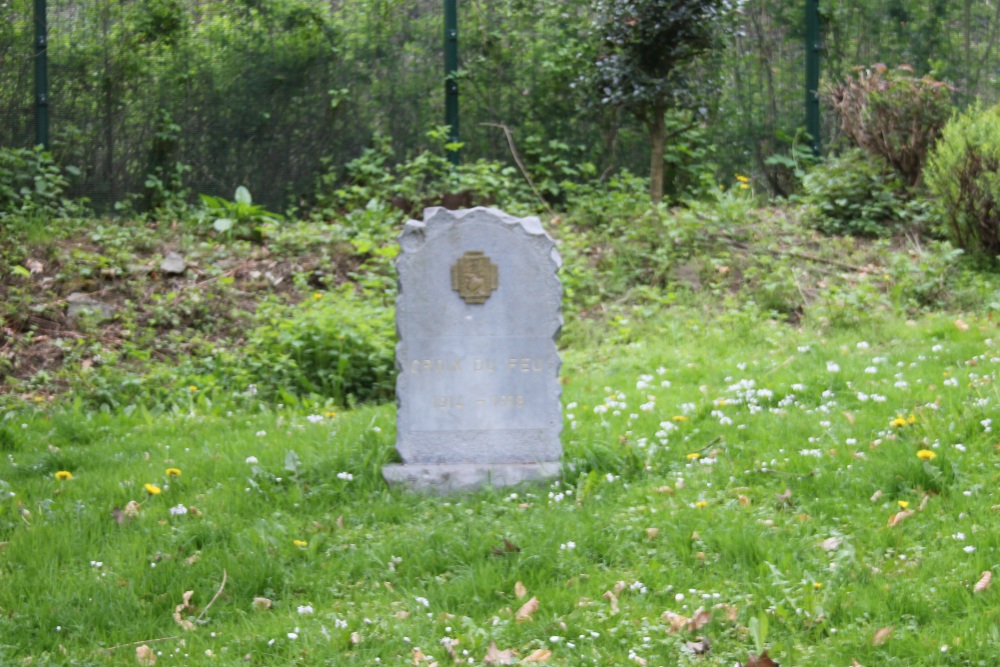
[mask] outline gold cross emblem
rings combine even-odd
[[[481,251],[467,251],[451,268],[452,288],[469,304],[483,304],[498,287],[498,267]]]

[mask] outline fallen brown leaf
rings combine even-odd
[[[863,667],[857,660],[852,658],[852,663],[851,667]]]
[[[883,496],[883,492],[881,490],[877,490],[870,498],[870,502],[874,503],[878,501]]]
[[[272,605],[272,601],[265,597],[255,597],[253,600],[253,605],[254,609],[262,611],[270,609]]]
[[[182,614],[189,611],[192,612],[196,609],[189,603],[193,595],[193,591],[185,591],[182,597],[182,603],[176,606],[173,615],[175,622],[181,626],[186,631],[194,630],[195,625],[190,621],[183,618]]]
[[[954,326],[961,331],[965,331],[969,329],[969,325],[961,319],[956,319],[954,322]]]
[[[141,645],[136,648],[136,659],[139,664],[145,667],[155,665],[157,660],[154,650],[147,645]]]
[[[611,591],[606,591],[603,595],[604,598],[609,600],[611,609],[612,616],[619,613],[618,597]]]
[[[417,666],[418,665],[426,660],[425,654],[418,648],[412,648],[412,655],[413,665]]]
[[[543,663],[548,661],[552,656],[552,651],[547,649],[537,649],[521,661],[521,663]]]
[[[613,592],[615,596],[620,596],[627,586],[625,582],[620,580],[615,584],[613,588]]]
[[[822,541],[821,546],[824,550],[829,551],[836,551],[842,543],[842,539],[835,537],[831,537]]]
[[[646,529],[646,533],[647,539],[651,541],[656,539],[659,533],[659,528],[651,527]]]
[[[751,503],[750,499],[746,496],[742,494],[738,496],[738,500],[741,504],[745,506],[749,506]]]
[[[695,612],[693,616],[689,621],[687,625],[689,631],[694,632],[700,629],[712,620],[712,616],[711,612],[699,607]]]
[[[483,661],[484,665],[509,665],[514,664],[515,657],[513,649],[499,650],[495,642],[491,642],[485,655]]]
[[[750,653],[748,660],[745,666],[740,662],[741,667],[780,667],[779,664],[769,657],[766,650],[760,656],[756,656],[752,653]]]
[[[669,495],[674,495],[674,489],[669,486],[660,486],[655,489],[657,493]]]
[[[351,633],[350,640],[351,644],[356,645],[360,644],[362,640],[361,635],[356,631]]]
[[[902,522],[907,519],[914,514],[914,510],[903,510],[891,516],[888,521],[887,525],[890,527],[894,527]]]
[[[681,615],[671,611],[666,611],[661,615],[670,625],[669,633],[674,634],[687,628],[691,620],[687,617]]]
[[[523,599],[527,594],[527,590],[521,581],[516,581],[514,589],[515,595],[517,599]]]
[[[854,415],[850,412],[846,411],[843,411],[842,413],[852,427],[855,423],[855,419]]]
[[[697,637],[695,641],[691,641],[685,642],[685,647],[695,655],[700,655],[708,653],[710,650],[710,643],[708,639],[704,637]]]
[[[532,620],[532,616],[538,609],[540,604],[538,598],[534,596],[526,602],[515,614],[515,618],[517,622],[522,622]]]
[[[883,628],[877,631],[874,635],[871,643],[876,646],[884,644],[891,636],[895,626],[888,626],[890,627]]]
[[[503,538],[503,547],[493,547],[491,551],[494,556],[502,557],[512,553],[516,553],[521,551],[521,548],[507,539]]]
[[[976,593],[982,592],[986,590],[991,584],[992,579],[992,575],[991,571],[984,571],[981,576],[977,583],[974,585],[973,590]]]

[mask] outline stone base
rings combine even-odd
[[[477,464],[473,463],[457,464],[401,464],[384,466],[382,472],[387,483],[393,487],[402,487],[415,491],[436,494],[444,494],[456,492],[471,492],[487,486],[500,487],[509,486],[529,481],[544,481],[555,478],[560,474],[561,466],[560,462],[543,462],[527,464]]]

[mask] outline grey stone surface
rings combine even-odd
[[[524,482],[549,480],[560,473],[560,464],[556,462],[528,464],[489,464],[391,465],[383,467],[383,475],[391,485],[404,487],[411,490],[430,493],[447,493],[473,491],[485,486],[509,486]]]
[[[182,274],[187,268],[187,264],[184,258],[179,254],[175,252],[169,252],[164,258],[160,265],[160,270],[165,273],[170,274]]]
[[[76,321],[82,314],[89,313],[99,320],[109,319],[115,315],[116,307],[112,305],[104,303],[84,293],[75,292],[70,294],[66,299],[67,303],[67,319],[71,322]]]
[[[401,254],[397,261],[400,288],[397,300],[397,447],[404,469],[385,469],[389,482],[404,480],[409,487],[426,478],[426,485],[447,489],[458,483],[431,480],[477,478],[482,483],[504,485],[556,472],[561,455],[560,361],[555,342],[561,326],[561,287],[556,273],[561,262],[553,240],[544,232],[537,218],[517,219],[495,209],[482,208],[454,211],[434,207],[425,211],[423,222],[410,220],[400,237]],[[449,470],[457,465],[462,472],[419,472]],[[479,269],[465,271],[472,263]]]

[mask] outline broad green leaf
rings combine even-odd
[[[227,231],[232,228],[233,224],[233,220],[228,218],[219,218],[214,221],[213,226],[218,232],[223,233]]]
[[[250,193],[248,189],[243,186],[239,186],[236,190],[235,194],[234,199],[237,203],[242,204],[248,205],[252,204],[252,198]]]

